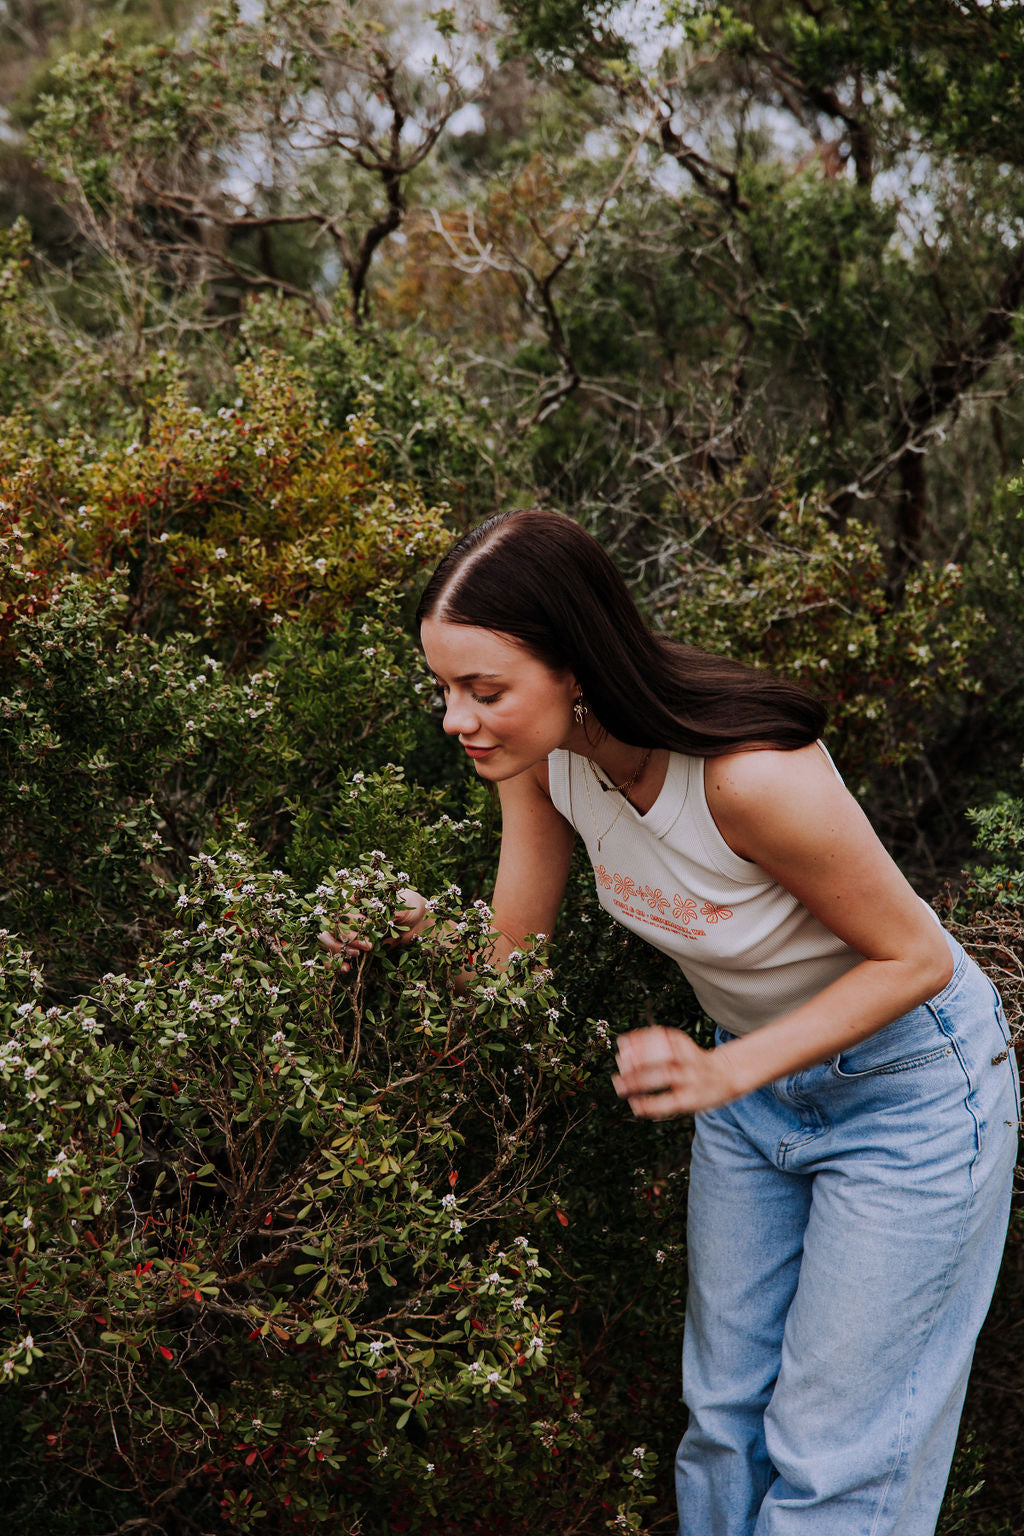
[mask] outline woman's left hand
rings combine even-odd
[[[727,1083],[721,1056],[717,1050],[703,1050],[681,1031],[660,1026],[652,1026],[624,1034],[617,1042],[617,1073],[613,1078],[613,1085],[619,1096],[627,1099],[633,1112],[639,1116],[659,1119],[695,1113],[719,1106],[736,1096]]]

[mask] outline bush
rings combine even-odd
[[[374,452],[375,424],[369,415],[352,416],[341,431],[330,426],[302,369],[269,353],[262,362],[243,362],[236,371],[237,400],[210,415],[189,403],[181,386],[173,386],[156,407],[145,438],[103,450],[80,431],[54,443],[37,439],[27,420],[14,420],[0,449],[0,500],[7,524],[26,552],[39,603],[55,573],[69,567],[89,577],[107,577],[119,566],[127,570],[129,602],[124,624],[153,636],[183,628],[200,633],[234,663],[260,650],[270,621],[300,616],[329,628],[346,608],[434,563],[449,541],[440,508],[427,508],[416,494],[383,478]],[[20,585],[15,593],[0,592],[8,604],[22,596]]]
[[[135,1512],[165,1519],[186,1499],[203,1529],[521,1531],[540,1500],[552,1528],[637,1529],[655,1456],[589,1403],[579,1344],[564,1329],[565,1276],[551,1277],[553,1236],[570,1220],[551,1188],[553,1148],[593,1106],[588,1083],[595,1064],[604,1067],[608,1029],[572,1017],[555,994],[550,970],[513,961],[507,975],[484,974],[464,999],[451,996],[451,973],[487,934],[489,912],[451,888],[436,909],[458,922],[453,939],[420,941],[396,963],[383,954],[346,978],[314,939],[321,926],[354,916],[379,946],[394,932],[393,913],[406,874],[373,852],[306,895],[237,837],[215,854],[201,855],[176,904],[181,925],[130,973],[105,975],[79,1002],[44,1008],[42,975],[13,939],[5,938],[2,1288],[8,1339],[0,1374],[19,1393],[35,1476],[44,1477],[48,1531],[97,1529],[135,1500]],[[10,1530],[39,1520],[44,1488],[25,1476],[23,1460],[8,1515]],[[423,829],[442,861],[449,855],[452,828]]]
[[[707,532],[678,558],[678,597],[673,601],[672,628],[681,638],[792,678],[829,703],[831,744],[853,787],[866,791],[873,781],[921,755],[956,715],[957,701],[978,687],[970,666],[988,634],[984,613],[963,599],[960,567],[924,567],[911,577],[897,600],[888,589],[884,552],[877,532],[853,519],[838,528],[815,500],[781,484],[754,498],[735,484],[723,487],[701,508]]]

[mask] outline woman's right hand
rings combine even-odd
[[[409,944],[423,931],[429,915],[426,898],[412,888],[404,888],[399,894],[405,905],[396,911],[395,922],[400,934],[391,943]],[[332,955],[343,957],[340,969],[344,972],[350,971],[352,961],[373,949],[373,941],[360,936],[357,929],[336,933],[322,931],[319,935],[319,942]]]

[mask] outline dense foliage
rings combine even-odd
[[[1018,659],[1024,643],[1021,384],[1023,61],[1013,7],[904,3],[624,6],[543,0],[437,10],[424,24],[351,0],[198,7],[181,0],[0,6],[7,132],[0,153],[0,1068],[0,1434],[7,1528],[17,1533],[478,1533],[671,1531],[688,1127],[631,1122],[607,1083],[615,1032],[642,1019],[707,1029],[673,967],[603,919],[587,866],[574,870],[559,929],[537,954],[455,996],[450,977],[485,934],[498,828],[495,805],[444,742],[409,620],[419,582],[457,530],[501,506],[540,502],[576,515],[608,544],[658,627],[802,680],[831,705],[830,748],[918,886],[1001,983],[1015,1027],[1024,1022],[1024,716]],[[941,1535],[1013,1536],[1022,1502],[1015,1443],[1023,1232],[1015,1225],[990,1333],[984,1336]],[[393,948],[396,894],[406,882],[433,894],[454,936]],[[373,938],[374,951],[347,974],[315,942],[343,914]]]

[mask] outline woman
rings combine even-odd
[[[991,1297],[1007,1222],[1020,1092],[997,993],[897,872],[819,743],[825,712],[797,687],[650,634],[602,548],[568,518],[535,511],[498,516],[469,534],[447,555],[428,585],[419,612],[423,650],[446,700],[445,727],[501,796],[502,842],[495,892],[495,963],[556,923],[576,832],[588,848],[601,902],[615,918],[675,958],[719,1030],[710,1051],[669,1027],[640,1028],[619,1038],[615,1089],[641,1117],[696,1116],[688,1218],[689,1283],[683,1365],[689,1424],[676,1461],[681,1536],[926,1536],[933,1531],[952,1455],[973,1347]],[[421,895],[408,892],[407,938],[430,921]],[[353,937],[332,946],[349,953],[363,946]]]

